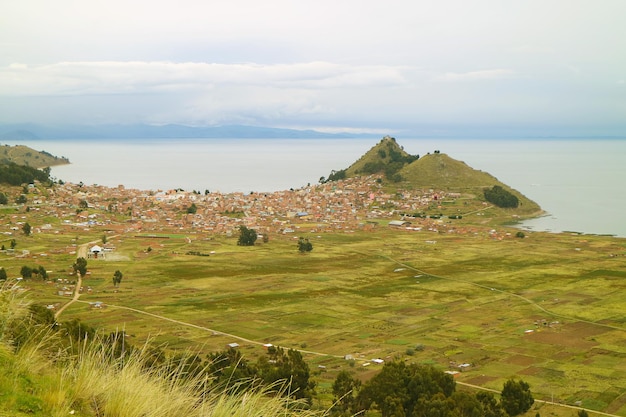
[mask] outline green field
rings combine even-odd
[[[338,371],[351,366],[365,380],[381,366],[361,366],[373,358],[403,358],[408,361],[435,364],[446,370],[459,370],[458,364],[471,364],[457,376],[457,381],[500,391],[505,380],[515,376],[529,382],[535,398],[626,416],[626,256],[626,241],[618,238],[572,234],[526,233],[526,238],[515,238],[515,229],[498,228],[498,237],[479,227],[465,234],[398,230],[381,226],[370,232],[310,234],[315,249],[309,254],[298,254],[295,236],[278,235],[253,247],[237,247],[235,238],[166,232],[157,237],[136,233],[108,238],[116,248],[103,259],[90,259],[83,286],[91,286],[59,319],[77,318],[110,331],[123,328],[138,346],[147,340],[176,349],[208,352],[223,349],[226,344],[236,341],[249,359],[263,353],[261,344],[270,343],[304,351],[319,384],[318,392],[323,402],[332,398],[330,386]],[[20,238],[16,250],[30,250],[24,259],[2,252],[0,260],[10,277],[18,276],[21,265],[46,265],[52,280],[74,278],[69,273],[78,245],[100,239],[105,232],[97,228],[58,235],[42,233]],[[69,297],[56,296],[56,284],[33,279],[24,281],[33,302],[62,305]],[[537,403],[543,415],[571,415],[575,412]],[[125,275],[119,289],[113,288],[112,275],[118,268]],[[93,309],[89,303],[103,301],[103,309]],[[356,361],[345,361],[344,355],[351,355]],[[195,256],[187,253],[202,253],[210,256]]]

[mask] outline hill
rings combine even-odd
[[[399,173],[405,183],[409,184],[411,188],[434,189],[460,193],[484,199],[484,190],[497,186],[514,195],[519,200],[519,209],[520,213],[534,213],[540,210],[539,205],[526,197],[518,191],[501,182],[495,177],[485,172],[472,168],[465,163],[454,159],[437,151],[433,154],[428,154],[401,169]]]
[[[59,158],[45,151],[37,151],[27,146],[21,145],[9,146],[11,145],[5,145],[0,148],[0,164],[14,163],[18,165],[27,166],[34,168],[43,168],[58,165],[68,164],[69,160],[63,157]]]
[[[539,205],[488,173],[473,168],[464,163],[438,151],[421,157],[407,153],[402,146],[397,143],[396,139],[389,136],[385,137],[345,170],[338,171],[331,173],[328,180],[333,180],[375,174],[383,175],[387,181],[387,185],[390,191],[400,188],[409,189],[430,189],[462,194],[465,199],[484,201],[488,200],[493,204],[496,200],[486,197],[485,190],[490,191],[495,186],[497,191],[514,202],[508,206],[496,204],[501,207],[515,208],[516,214],[523,215],[532,215],[541,211]]]

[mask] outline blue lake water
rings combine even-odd
[[[71,159],[72,165],[53,167],[51,175],[64,181],[115,186],[122,184],[129,188],[152,190],[181,188],[187,190],[232,192],[271,192],[313,184],[333,170],[346,168],[379,141],[375,139],[193,139],[171,140],[157,140],[67,141],[23,141],[19,143]],[[534,230],[565,231],[626,236],[626,196],[624,184],[626,177],[626,140],[575,139],[543,140],[397,139],[408,153],[421,155],[438,150],[477,169],[488,172],[538,203],[549,215],[525,222],[524,226]]]

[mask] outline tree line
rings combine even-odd
[[[385,364],[380,372],[363,384],[347,371],[340,371],[332,387],[335,398],[335,405],[332,410],[335,415],[344,416],[362,415],[370,410],[384,417],[429,417],[433,416],[452,417],[500,417],[515,416],[528,411],[534,402],[529,385],[524,381],[510,379],[505,383],[499,401],[492,393],[483,391],[473,394],[463,391],[456,391],[453,376],[429,365],[408,364],[398,360]]]
[[[50,169],[46,168],[42,170],[27,166],[19,165],[13,162],[9,162],[4,164],[0,164],[0,183],[3,183],[15,186],[34,182],[36,180],[42,182],[47,182],[50,178]]]
[[[515,208],[519,206],[519,201],[517,197],[505,189],[498,185],[494,185],[491,189],[484,189],[484,198],[489,202],[499,207],[504,208]]]

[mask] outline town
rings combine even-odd
[[[438,190],[386,192],[379,174],[312,185],[297,189],[264,193],[203,193],[182,190],[152,191],[128,189],[121,185],[113,188],[95,185],[63,183],[47,188],[32,184],[23,191],[28,191],[26,202],[4,227],[4,235],[15,233],[24,222],[29,221],[34,232],[60,227],[54,233],[97,227],[116,233],[140,233],[189,232],[219,235],[231,235],[242,225],[256,230],[259,234],[271,235],[295,233],[303,224],[307,225],[307,232],[316,233],[341,231],[368,230],[378,226],[383,219],[392,226],[398,226],[409,230],[434,229],[446,229],[453,227],[435,215],[419,219],[414,216],[429,209],[440,210],[443,204],[452,202],[461,197],[460,193],[448,193]],[[40,218],[54,217],[61,220],[58,226],[33,222],[35,212],[40,212]]]

